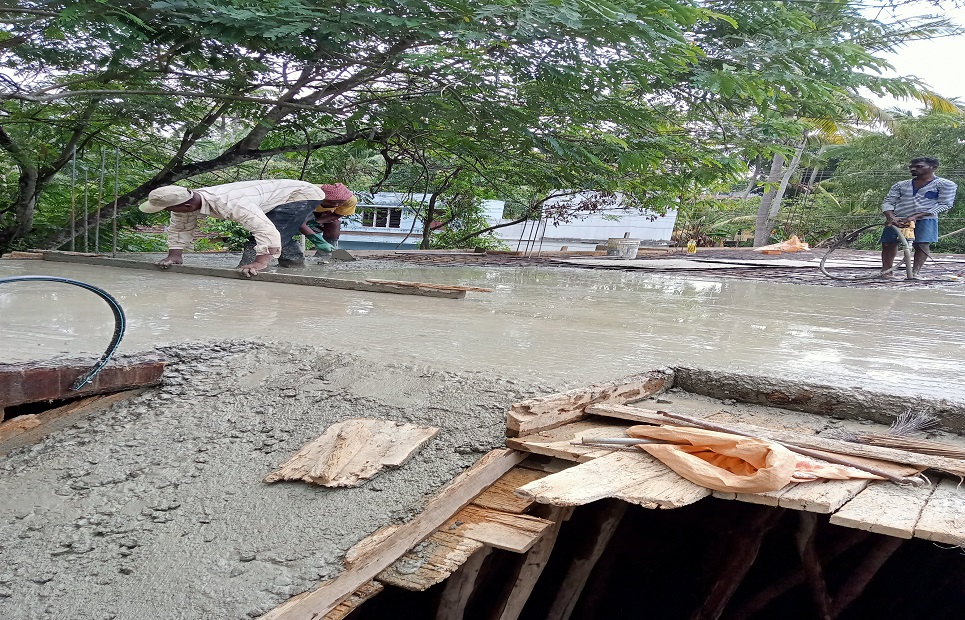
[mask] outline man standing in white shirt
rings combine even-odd
[[[290,180],[259,180],[232,183],[191,190],[178,186],[165,186],[153,190],[140,210],[149,214],[167,210],[172,215],[167,229],[169,250],[167,256],[156,264],[162,268],[182,263],[183,250],[192,246],[198,218],[202,215],[235,221],[252,233],[238,269],[249,278],[268,266],[272,257],[278,257],[281,267],[299,266],[304,264],[304,255],[299,244],[293,238],[325,196],[319,186],[304,181]]]
[[[939,160],[931,157],[919,157],[911,160],[909,167],[911,179],[893,184],[881,207],[887,222],[880,239],[882,246],[882,268],[884,277],[892,277],[892,269],[899,242],[898,234],[892,226],[900,228],[914,227],[914,253],[913,272],[916,276],[929,255],[930,245],[938,240],[938,215],[951,209],[955,200],[957,186],[953,181],[935,176],[935,171],[939,166]]]

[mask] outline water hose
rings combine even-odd
[[[858,229],[846,235],[833,245],[822,258],[819,265],[820,272],[831,279],[840,280],[859,281],[879,278],[904,264],[907,279],[916,279],[913,270],[912,247],[900,228],[894,225],[881,223],[874,223]],[[897,266],[868,275],[847,276],[833,275],[826,268],[826,262],[833,252],[845,244],[854,241],[859,235],[865,231],[880,226],[890,226],[897,234],[898,238],[901,242],[904,256],[903,260],[899,262]]]
[[[95,286],[79,281],[61,277],[37,275],[25,275],[0,278],[0,284],[19,281],[41,281],[65,283],[81,287],[94,293],[106,301],[110,307],[114,317],[114,333],[108,346],[100,358],[88,372],[77,379],[71,387],[72,390],[79,390],[93,379],[96,374],[100,372],[114,354],[119,345],[125,331],[126,321],[124,313],[117,300],[107,292]]]

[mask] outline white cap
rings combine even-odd
[[[142,212],[149,213],[157,213],[169,207],[179,205],[190,200],[193,194],[191,190],[180,186],[171,185],[159,187],[150,192],[148,196],[148,201],[139,207]]]

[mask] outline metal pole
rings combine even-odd
[[[71,177],[71,225],[70,223],[71,231],[70,251],[75,251],[76,237],[76,203],[75,196],[76,174],[76,147],[74,147],[72,156]]]
[[[101,164],[99,182],[97,203],[96,204],[95,221],[94,244],[94,249],[95,253],[99,253],[100,208],[102,203],[105,173],[106,154],[103,148],[101,150]]]
[[[119,148],[115,147],[115,164],[114,187],[114,197],[112,223],[112,257],[116,257],[117,245],[117,216],[118,196],[119,192],[118,188],[119,168]]]
[[[84,218],[83,222],[84,244],[84,252],[89,254],[89,233],[88,226],[89,192],[89,178],[88,171],[85,167],[84,172]]]

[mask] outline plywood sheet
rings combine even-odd
[[[333,424],[318,438],[307,444],[292,457],[264,479],[268,483],[285,480],[300,480],[328,487],[350,487],[372,477],[384,468],[400,466],[440,429],[432,427],[422,427],[402,422],[366,419],[354,419]]]

